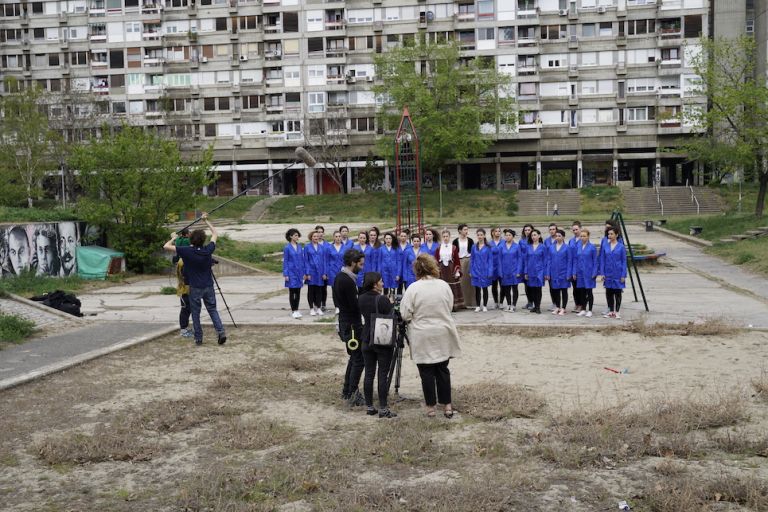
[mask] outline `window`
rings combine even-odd
[[[283,12],[283,31],[287,33],[293,33],[299,31],[298,12]]]
[[[563,39],[567,37],[567,25],[551,25],[547,26],[542,26],[541,31],[541,35],[542,39],[548,40],[552,40]]]
[[[242,96],[242,109],[257,109],[261,107],[262,101],[260,96],[256,95]]]
[[[204,98],[204,111],[212,111],[216,110],[216,98]]]
[[[376,119],[372,117],[366,117],[362,118],[351,118],[351,130],[361,132],[371,132],[375,131],[374,120]]]
[[[493,0],[478,0],[477,5],[477,12],[479,17],[488,19],[488,18],[492,19],[494,15],[494,4]]]
[[[596,34],[596,28],[594,23],[590,23],[592,24],[583,24],[582,27],[582,37],[594,37]]]
[[[227,18],[225,17],[215,18],[215,31],[227,31]]]
[[[284,122],[282,121],[272,121],[271,124],[270,128],[272,133],[283,133],[284,131]]]
[[[321,92],[312,92],[308,94],[309,105],[308,110],[310,112],[325,112],[325,93]]]
[[[204,136],[209,137],[215,137],[216,135],[216,125],[214,124],[205,124],[204,127]]]
[[[50,53],[52,54],[48,54],[48,66],[58,66],[60,63],[60,58],[58,53]]]
[[[37,40],[41,39],[45,39],[45,29],[43,28],[34,28],[33,31],[33,38]]]
[[[125,114],[126,112],[126,106],[124,101],[116,101],[111,103],[111,109],[113,114]]]
[[[286,131],[289,132],[293,133],[297,133],[301,132],[301,121],[295,120],[289,120],[285,123],[286,127]]]
[[[676,61],[680,59],[680,48],[662,48],[661,53],[661,61]]]
[[[515,40],[515,27],[499,27],[499,42],[510,42]]]
[[[627,21],[627,31],[628,35],[638,35],[651,34],[655,33],[655,20],[650,19],[648,20],[631,20]]]
[[[581,54],[581,66],[597,66],[597,56],[596,52],[585,52]]]
[[[690,16],[684,16],[684,37],[689,38],[697,38],[702,36],[702,15],[692,15]]]
[[[627,108],[627,120],[631,122],[637,122],[644,121],[655,120],[655,107],[637,107],[633,108]]]
[[[324,42],[323,38],[308,38],[308,53],[322,53],[324,50]]]
[[[239,19],[239,26],[240,30],[254,30],[258,28],[258,20],[257,16],[241,16]]]
[[[520,96],[529,96],[536,95],[536,82],[529,82],[527,83],[520,83],[518,91]]]
[[[608,36],[612,36],[613,34],[613,26],[612,22],[602,22],[600,23],[599,24],[599,35],[602,37]]]
[[[634,93],[651,92],[655,91],[655,79],[651,78],[645,78],[641,79],[632,79],[627,81],[627,93]]]
[[[88,64],[87,52],[83,51],[79,52],[71,52],[70,57],[70,61],[71,65],[75,66],[79,65],[83,66]]]
[[[478,29],[478,40],[495,40],[495,33],[494,28],[482,28]]]

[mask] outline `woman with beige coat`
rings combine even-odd
[[[433,256],[422,254],[415,259],[413,266],[417,281],[408,287],[401,301],[400,310],[403,320],[408,323],[407,331],[410,342],[411,359],[417,364],[421,380],[428,416],[434,418],[436,403],[444,404],[444,415],[447,419],[452,417],[450,372],[448,368],[449,359],[460,356],[458,332],[451,314],[454,298],[449,285],[439,278],[439,270]]]

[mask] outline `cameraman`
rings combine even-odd
[[[439,278],[439,270],[434,257],[428,254],[420,254],[412,265],[417,281],[407,288],[401,302],[400,309],[403,321],[410,322],[407,329],[412,359],[417,365],[422,383],[428,417],[435,417],[435,407],[438,402],[444,405],[444,416],[451,419],[454,415],[451,403],[451,381],[448,367],[449,359],[460,355],[458,332],[451,314],[454,297],[449,285]]]
[[[372,315],[376,313],[387,315],[393,311],[392,303],[382,294],[384,286],[381,274],[377,272],[367,272],[364,276],[362,293],[359,297],[359,303],[360,311],[364,319],[365,328],[361,337],[363,358],[365,366],[364,385],[364,394],[368,415],[374,415],[378,412],[379,418],[395,418],[397,414],[388,409],[387,399],[389,385],[388,374],[394,351],[394,342],[391,346],[373,345],[370,341],[373,326]],[[373,405],[373,383],[377,370],[378,362],[378,393],[380,409],[376,410]]]
[[[334,299],[339,310],[338,322],[340,339],[344,344],[349,356],[342,393],[342,398],[348,401],[349,406],[363,406],[364,400],[359,391],[359,382],[363,372],[364,364],[362,350],[359,346],[353,350],[349,348],[348,342],[353,337],[359,340],[363,333],[362,319],[358,302],[357,274],[362,271],[365,259],[363,253],[355,249],[350,249],[345,252],[343,259],[344,265],[334,280],[333,289]]]

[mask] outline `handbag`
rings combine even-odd
[[[369,336],[369,341],[371,346],[386,347],[392,347],[395,342],[396,332],[395,328],[396,326],[394,312],[387,314],[380,314],[378,306],[379,301],[382,296],[378,296],[375,302],[375,312],[371,316]]]

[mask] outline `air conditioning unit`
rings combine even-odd
[[[240,55],[239,58],[240,61],[246,61],[248,60],[248,56],[246,55]]]
[[[568,9],[560,9],[559,11],[559,15],[562,16],[567,16],[568,14]]]
[[[578,41],[578,36],[574,35],[571,35],[569,38],[569,42],[572,43],[577,43]]]
[[[597,11],[599,14],[603,14],[606,13],[607,9],[606,6],[598,6]]]
[[[374,81],[374,77],[372,76],[367,76],[366,79],[367,82],[372,82]]]
[[[208,61],[208,57],[202,56],[204,57],[201,57],[200,61],[203,63],[207,63]]]

